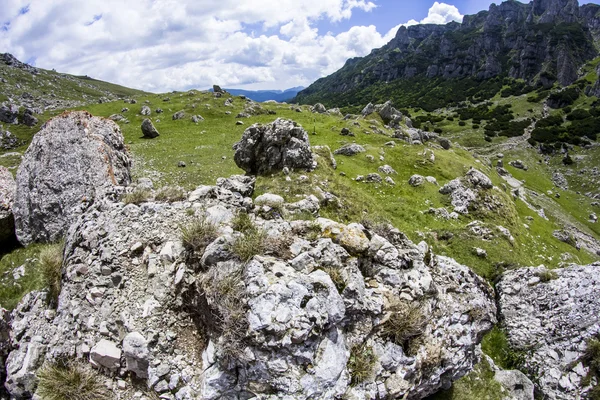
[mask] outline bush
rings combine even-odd
[[[388,311],[390,312],[389,318],[381,325],[381,333],[382,337],[395,343],[401,346],[406,350],[409,345],[409,341],[421,335],[424,330],[426,322],[425,318],[418,304],[397,303],[391,306]]]
[[[587,384],[591,383],[592,378],[595,378],[596,383],[592,388],[588,395],[589,398],[593,400],[599,400],[600,398],[600,335],[597,336],[588,340],[587,343],[586,350],[582,358],[583,364],[589,368],[588,376],[585,379]]]
[[[174,186],[165,186],[159,190],[155,197],[156,201],[171,202],[182,201],[186,199],[186,193],[184,189],[180,187]]]
[[[188,224],[180,227],[181,235],[181,239],[186,250],[194,252],[203,252],[207,246],[217,238],[217,227],[202,218],[199,218]]]
[[[574,161],[568,153],[567,153],[562,160],[563,164],[566,165],[570,165],[574,164]]]
[[[138,205],[145,202],[149,199],[151,195],[150,191],[142,189],[135,189],[134,191],[124,196],[122,200],[125,204],[133,204]]]
[[[267,236],[265,231],[261,229],[251,229],[235,240],[232,246],[232,250],[235,255],[237,255],[242,262],[247,262],[255,256],[264,254],[266,247],[265,245]]]
[[[36,393],[42,400],[109,400],[112,398],[102,380],[101,376],[89,367],[75,362],[60,362],[53,364],[47,363],[38,371],[37,376],[39,381]]]
[[[44,287],[46,287],[48,291],[48,301],[52,306],[56,306],[57,304],[61,289],[62,268],[64,247],[63,243],[58,243],[49,246],[41,250],[39,256],[39,269],[41,273]]]
[[[464,121],[459,121],[458,125],[462,127],[466,126],[466,122]]]
[[[377,359],[371,346],[358,345],[352,348],[350,354],[347,366],[351,376],[351,381],[352,385],[357,385],[367,380],[372,374]]]

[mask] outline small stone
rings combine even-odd
[[[179,161],[177,165],[179,168],[183,168],[186,167],[186,163],[183,161]]]
[[[120,365],[121,351],[114,342],[104,339],[102,339],[91,349],[90,354],[90,361],[93,365],[105,367],[109,369],[113,370],[117,369]]]

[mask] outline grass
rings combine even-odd
[[[235,241],[233,242],[231,250],[242,262],[247,262],[252,259],[256,255],[263,255],[267,249],[266,243],[267,235],[263,229],[253,228],[248,230],[241,236],[237,237]]]
[[[236,231],[243,233],[249,232],[255,229],[254,223],[247,212],[239,211],[235,216],[232,221],[232,228]]]
[[[183,188],[175,186],[164,186],[157,192],[155,196],[155,200],[163,202],[171,202],[182,201],[186,199],[187,195],[186,191]]]
[[[44,286],[42,277],[39,266],[39,253],[49,245],[34,244],[24,248],[18,248],[0,258],[0,306],[10,310],[14,308],[24,295],[34,290],[41,290]],[[23,265],[24,275],[17,280],[13,274],[15,270]]]
[[[506,333],[500,327],[495,326],[484,338],[481,344],[483,352],[493,359],[494,363],[504,369],[520,369],[525,358],[525,352],[512,349],[509,343]]]
[[[61,288],[62,269],[64,245],[63,243],[56,243],[48,246],[42,249],[39,254],[39,267],[42,277],[44,286],[48,291],[48,301],[52,306],[56,306],[57,304]]]
[[[72,361],[67,362],[51,363],[47,363],[36,373],[39,381],[36,394],[42,400],[108,400],[114,397],[103,383],[103,378],[88,365],[85,365]]]
[[[377,358],[371,346],[357,345],[352,348],[350,354],[347,366],[351,376],[351,384],[356,385],[360,384],[368,380],[373,374]]]
[[[151,197],[151,193],[149,190],[141,189],[135,189],[134,191],[125,195],[122,200],[126,204],[133,204],[138,205],[148,201]]]
[[[540,279],[540,281],[544,283],[548,282],[552,280],[558,279],[558,274],[554,271],[545,269],[541,271],[536,274]]]
[[[489,400],[504,400],[505,398],[501,384],[494,379],[495,372],[484,358],[470,373],[453,383],[452,389],[446,390],[442,390],[433,395],[426,398],[428,400],[480,400],[484,399]]]
[[[390,340],[408,350],[410,340],[419,337],[424,331],[426,321],[419,304],[402,302],[399,302],[388,307],[389,317],[380,327],[380,333],[383,338]]]
[[[217,230],[216,226],[208,222],[202,218],[197,218],[186,225],[182,225],[180,228],[182,242],[187,251],[198,253],[202,253],[208,245],[214,241],[217,237]]]

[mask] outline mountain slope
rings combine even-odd
[[[394,39],[380,49],[375,49],[367,57],[350,59],[343,68],[331,75],[319,80],[298,94],[296,100],[301,103],[323,102],[328,106],[353,106],[392,98],[396,105],[403,107],[416,106],[431,110],[474,97],[479,100],[490,98],[504,86],[515,80],[524,80],[529,84],[524,90],[531,90],[537,86],[548,88],[557,83],[563,86],[571,84],[578,79],[578,68],[598,55],[594,42],[600,30],[599,6],[591,4],[579,7],[577,0],[535,0],[528,4],[510,0],[498,5],[492,4],[489,10],[465,17],[462,24],[454,22],[444,25],[418,25],[400,28]]]

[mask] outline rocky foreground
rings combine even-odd
[[[590,371],[584,363],[573,363],[584,355],[586,340],[599,332],[598,280],[593,275],[600,265],[573,266],[550,275],[544,270],[526,269],[506,272],[498,284],[499,308],[493,288],[468,268],[449,258],[433,254],[424,242],[415,245],[402,233],[388,224],[371,228],[319,218],[320,206],[337,199],[327,192],[288,204],[279,196],[267,193],[254,198],[254,176],[221,177],[215,186],[199,186],[192,192],[169,197],[146,180],[128,188],[129,164],[118,127],[113,122],[73,112],[48,123],[27,153],[17,176],[17,203],[13,210],[17,222],[34,209],[43,211],[34,232],[47,232],[46,236],[19,235],[27,241],[45,240],[66,231],[58,299],[51,299],[48,291],[28,293],[10,316],[3,314],[0,345],[6,367],[5,387],[12,399],[39,398],[39,370],[67,362],[94,368],[111,398],[212,399],[421,399],[449,386],[470,371],[481,360],[480,341],[501,318],[516,349],[536,345],[526,365],[543,394],[554,399],[567,399],[589,390],[591,383],[581,379]],[[250,171],[296,168],[312,169],[318,157],[310,153],[307,133],[291,122],[276,120],[270,127],[252,126],[236,146],[237,156]],[[42,209],[30,200],[58,176],[69,182],[77,170],[55,163],[58,148],[51,143],[65,143],[61,150],[94,160],[102,189],[91,193],[85,184],[68,186],[74,190],[53,193],[53,203],[71,206]],[[445,186],[457,213],[466,211],[481,190],[491,189],[490,179],[473,169],[464,177]],[[510,398],[533,399],[533,385],[521,373],[497,370],[494,374]],[[282,155],[274,164],[262,165],[258,147]],[[43,171],[32,185],[29,171]],[[108,141],[118,153],[103,153]],[[105,172],[118,170],[121,179]]]

